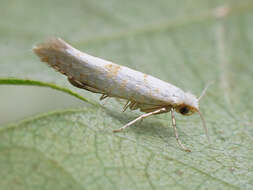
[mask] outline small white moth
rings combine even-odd
[[[171,112],[172,124],[177,141],[182,150],[189,151],[180,141],[177,132],[174,111],[181,113],[183,115],[190,115],[196,112],[200,115],[208,140],[209,141],[207,130],[204,119],[199,109],[199,101],[206,91],[207,87],[202,91],[201,97],[197,98],[190,93],[186,92],[175,86],[149,75],[113,63],[87,54],[79,51],[59,38],[55,39],[52,39],[45,43],[40,44],[33,48],[33,50],[41,59],[41,61],[45,62],[59,72],[67,76],[70,83],[76,87],[85,89],[92,92],[102,94],[100,101],[108,97],[113,97],[128,100],[122,110],[125,111],[128,107],[132,110],[138,109],[146,113],[113,132],[118,132],[130,126],[136,122],[152,115],[169,112]]]

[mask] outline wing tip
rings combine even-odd
[[[46,62],[48,62],[49,56],[54,52],[63,50],[68,48],[68,44],[63,40],[60,38],[50,38],[50,39],[43,43],[38,44],[33,47],[32,50],[36,55],[40,57],[41,61]]]

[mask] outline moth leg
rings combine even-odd
[[[131,103],[130,100],[127,100],[127,101],[123,108],[122,112],[125,112],[128,107],[129,107]]]
[[[134,101],[131,101],[130,105],[129,103],[129,107],[131,110],[135,110],[139,108],[137,106],[138,104],[138,103]]]
[[[156,110],[152,112],[147,113],[140,116],[134,120],[128,123],[122,127],[118,129],[112,131],[115,132],[119,132],[125,129],[138,121],[150,116],[156,114],[164,112],[166,112],[166,108],[163,108]]]
[[[100,102],[101,101],[108,97],[108,95],[104,94],[102,94],[100,98]]]
[[[188,152],[191,152],[191,150],[185,147],[181,142],[178,135],[176,127],[176,124],[174,112],[174,108],[171,108],[171,114],[172,122],[172,126],[174,130],[175,135],[178,145],[184,150]]]

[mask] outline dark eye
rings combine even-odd
[[[179,112],[184,115],[188,113],[189,111],[188,107],[185,106],[185,107],[180,108]]]

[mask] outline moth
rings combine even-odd
[[[201,119],[207,137],[209,142],[208,133],[204,118],[199,109],[199,102],[205,93],[207,88],[205,88],[199,98],[188,92],[185,92],[179,88],[171,84],[154,77],[124,66],[118,65],[100,58],[89,55],[78,50],[59,38],[55,38],[38,45],[33,48],[34,53],[40,57],[41,61],[46,63],[57,71],[67,76],[69,82],[76,87],[84,89],[94,93],[101,94],[100,100],[110,97],[125,99],[126,103],[122,110],[124,111],[128,108],[132,110],[140,109],[139,110],[145,113],[121,128],[114,130],[114,132],[119,132],[127,128],[138,121],[153,115],[170,112],[172,120],[172,124],[177,142],[183,150],[190,152],[190,149],[186,148],[181,142],[178,135],[176,127],[175,112],[177,112],[185,116],[191,115],[194,113],[198,113]]]

